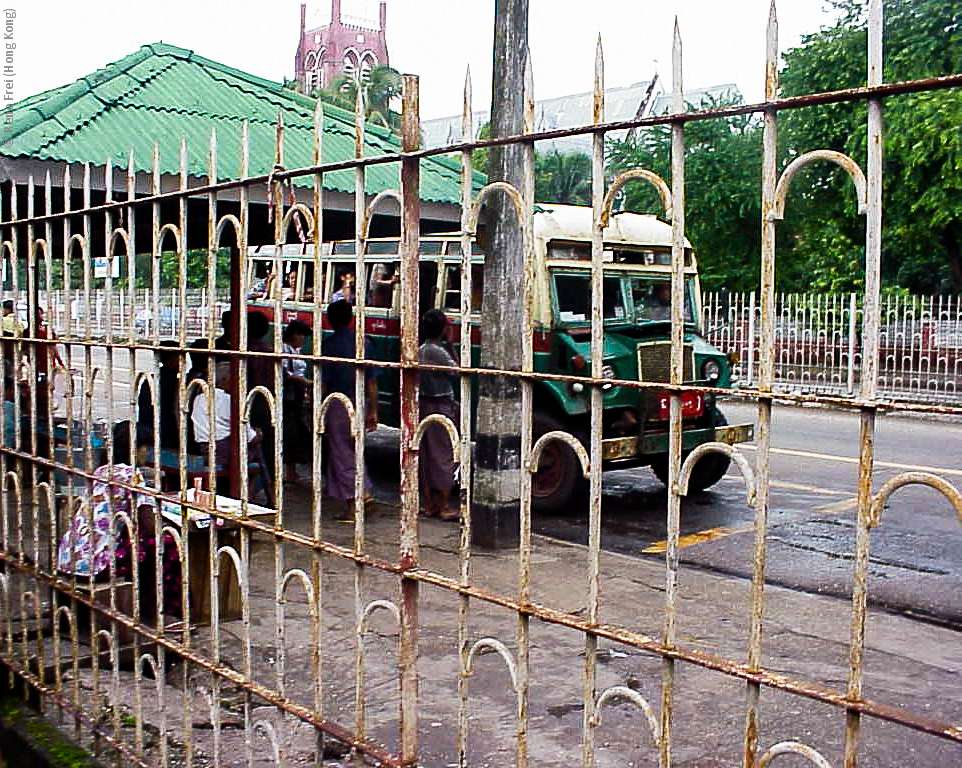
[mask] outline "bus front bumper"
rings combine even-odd
[[[654,455],[667,453],[669,432],[665,431],[645,434],[639,437],[610,438],[602,440],[602,461],[607,462],[627,462]],[[714,428],[684,430],[682,434],[682,451],[689,451],[702,444],[709,442],[719,442],[731,445],[751,441],[754,437],[754,424],[749,424],[723,426]]]

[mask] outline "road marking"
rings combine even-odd
[[[939,474],[962,476],[962,470],[918,465],[903,464],[894,462],[875,461],[873,466],[883,468]],[[789,449],[782,449],[772,448],[771,453],[775,454],[822,460],[826,460],[854,464],[859,464],[859,459],[852,457]],[[746,444],[740,444],[740,447],[750,450],[757,450],[757,446]]]
[[[814,508],[814,512],[824,515],[828,515],[848,511],[857,507],[858,503],[858,497],[852,497],[836,502]]]
[[[754,530],[754,525],[735,528],[716,527],[679,537],[678,544],[679,549],[703,542],[717,539],[735,534],[746,533]],[[820,516],[825,516],[845,512],[856,508],[858,504],[858,497],[850,497],[831,503],[815,507],[812,511]],[[643,553],[664,553],[667,548],[667,541],[659,541],[642,550]],[[784,484],[790,486],[795,485],[795,488],[809,490],[808,486]]]
[[[805,492],[820,495],[838,496],[847,494],[848,491],[830,489],[783,481],[770,480],[770,486],[772,487]],[[744,481],[740,474],[733,474],[724,476],[723,481],[744,485]]]
[[[681,548],[723,537],[740,531],[721,527],[700,531],[695,533],[680,537],[678,541],[678,547]],[[662,541],[654,544],[643,550],[643,553],[661,553],[666,551],[667,545],[667,541]]]

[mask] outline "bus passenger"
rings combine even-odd
[[[393,263],[377,263],[373,270],[370,286],[370,306],[388,308],[392,306],[394,286],[399,282],[400,276],[397,271],[397,265]]]
[[[281,289],[281,299],[284,301],[294,300],[296,295],[297,275],[297,271],[294,267],[285,277],[285,281]]]
[[[355,479],[355,443],[346,409],[338,403],[333,403],[326,413],[325,430],[327,441],[326,467],[324,476],[326,493],[329,497],[345,503],[345,510],[338,515],[338,520],[353,521],[355,509],[354,489]],[[351,305],[342,300],[331,303],[327,309],[327,317],[334,332],[322,343],[322,354],[328,357],[355,358],[355,335],[352,327],[353,313]],[[333,392],[343,393],[354,404],[355,384],[355,365],[328,362],[323,364],[324,397]],[[377,370],[368,366],[365,370],[366,431],[377,429],[378,404]],[[364,357],[369,359],[373,356],[370,340],[366,339]],[[366,493],[370,483],[365,469],[363,487]]]
[[[345,272],[338,277],[338,286],[332,295],[331,302],[343,300],[350,304],[354,304],[354,288],[355,276],[353,272]]]
[[[449,496],[453,481],[454,464],[452,448],[449,435],[441,425],[435,423],[428,426],[420,442],[419,459],[419,477],[423,504],[422,513],[429,517],[439,517],[443,520],[457,520],[460,516],[459,512],[449,508]],[[419,374],[419,418],[423,419],[432,414],[439,414],[447,417],[457,424],[458,412],[450,375],[442,372],[422,370]],[[439,309],[430,309],[422,319],[422,337],[424,341],[418,351],[419,362],[434,365],[455,367],[456,363],[447,348],[450,324],[443,311]]]
[[[272,274],[270,262],[264,261],[256,262],[255,272],[255,276],[251,283],[248,293],[248,299],[254,299],[269,298],[267,289]]]

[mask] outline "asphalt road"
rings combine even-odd
[[[772,584],[848,598],[852,590],[859,418],[857,414],[824,409],[776,406],[773,417],[773,449],[771,461],[771,497],[767,543],[767,581]],[[962,627],[962,526],[949,503],[930,488],[908,487],[896,492],[870,540],[869,601],[876,606]],[[734,468],[717,486],[682,502],[680,562],[751,579],[754,538],[754,512],[747,506],[742,477]],[[647,468],[607,473],[603,481],[602,548],[642,557],[662,557],[666,530],[666,491]],[[884,415],[877,421],[874,489],[903,471],[930,470],[958,486],[962,480],[962,425]],[[587,543],[587,516],[583,509],[566,516],[541,517],[535,522],[537,533]],[[733,402],[723,406],[730,423],[755,422],[755,407]],[[741,447],[754,465],[754,444]]]

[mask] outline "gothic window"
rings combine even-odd
[[[358,53],[353,49],[348,49],[344,54],[342,65],[342,72],[348,77],[353,79],[357,77],[359,66]]]
[[[378,64],[376,56],[372,52],[368,51],[364,53],[364,54],[361,60],[361,79],[366,82],[369,77],[371,70],[375,68]]]

